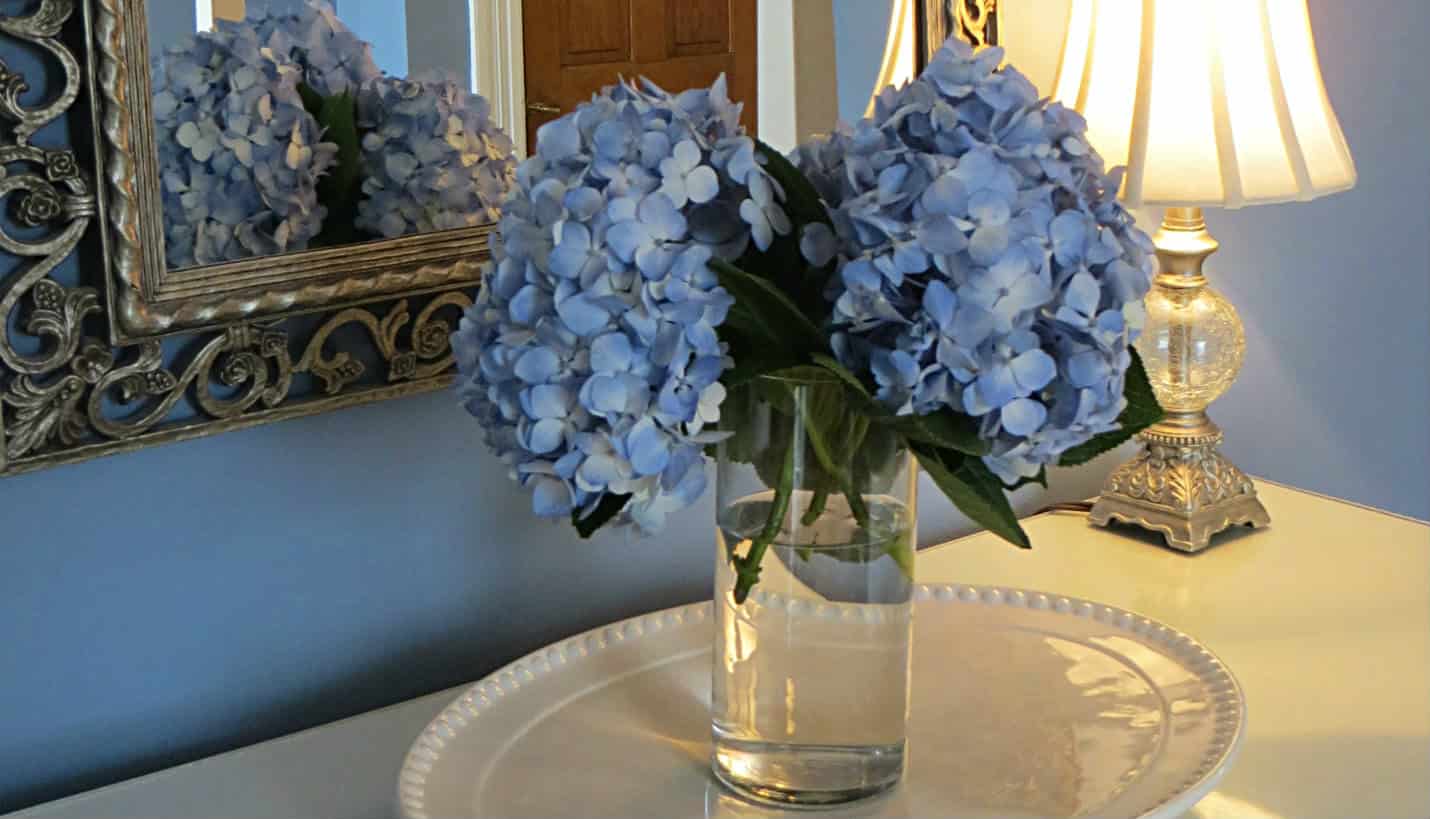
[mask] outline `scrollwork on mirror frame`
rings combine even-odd
[[[133,167],[117,167],[89,145],[45,146],[31,142],[48,124],[84,113],[75,107],[85,82],[95,76],[62,40],[85,0],[40,0],[37,8],[24,16],[0,16],[0,42],[27,45],[59,89],[32,87],[24,73],[11,68],[19,49],[7,49],[0,61],[0,200],[8,217],[0,221],[0,248],[7,254],[8,272],[0,287],[0,474],[7,475],[443,387],[449,383],[453,360],[448,337],[462,311],[472,303],[467,289],[439,289],[384,305],[349,306],[323,315],[244,322],[204,334],[147,340],[130,347],[113,346],[106,331],[106,302],[93,284],[104,283],[103,265],[80,266],[74,258],[86,234],[97,230],[102,210],[93,167],[111,183],[134,183]],[[317,389],[309,393],[294,388],[300,376],[309,376]],[[91,100],[91,115],[105,117],[102,101]],[[79,280],[66,283],[60,271],[77,269]],[[44,97],[34,108],[25,105],[32,90]],[[368,354],[349,345],[364,337]]]

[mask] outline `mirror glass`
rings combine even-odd
[[[470,0],[146,0],[157,146],[165,226],[167,264],[170,270],[494,223],[512,168],[510,138],[494,124],[487,103],[472,92],[474,41]]]

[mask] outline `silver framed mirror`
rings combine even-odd
[[[0,196],[0,317],[0,474],[6,475],[444,387],[453,364],[448,338],[477,286],[495,217],[443,230],[180,266],[166,260],[165,204],[151,64],[154,50],[146,0],[17,0],[0,6]],[[479,11],[483,20],[519,18],[519,0],[493,0],[498,8]],[[492,73],[492,57],[467,42],[468,71]],[[242,9],[242,0],[217,0],[218,4]]]
[[[164,190],[166,186],[157,143],[171,141],[173,135],[155,132],[155,71],[150,70],[160,51],[182,48],[184,43],[152,43],[147,6],[162,0],[95,0],[94,11],[95,60],[107,165],[134,170],[132,175],[107,172],[103,205],[111,281],[109,305],[111,341],[123,345],[162,335],[215,328],[239,321],[268,319],[323,308],[476,283],[495,219],[479,225],[364,242],[177,267],[164,256],[174,237],[166,235]],[[400,26],[404,4],[389,4]],[[417,7],[441,5],[431,0]]]

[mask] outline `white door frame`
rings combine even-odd
[[[522,15],[522,0],[470,0],[470,17],[472,24],[472,42],[471,63],[474,90],[490,102],[493,119],[511,135],[517,157],[526,157],[526,112]]]

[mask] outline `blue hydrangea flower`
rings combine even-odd
[[[984,460],[1006,483],[1033,476],[1069,449],[1114,428],[1125,403],[1121,389],[1141,320],[1140,303],[1155,268],[1152,244],[1116,200],[1121,172],[1108,174],[1085,138],[1086,124],[1076,112],[1040,99],[1034,87],[1012,67],[1001,68],[1002,49],[976,51],[954,38],[943,47],[919,80],[880,93],[874,117],[800,147],[792,157],[830,206],[834,234],[814,227],[800,238],[803,255],[817,265],[838,254],[838,273],[830,284],[835,352],[846,365],[872,374],[881,401],[898,413],[927,413],[948,409],[977,418],[993,453]]]
[[[698,499],[706,484],[702,447],[718,437],[711,430],[726,394],[718,379],[731,363],[716,333],[733,302],[707,265],[713,257],[735,260],[750,244],[790,230],[778,187],[755,158],[754,143],[739,128],[740,106],[729,101],[723,76],[712,87],[670,95],[649,82],[612,85],[572,113],[540,128],[534,154],[517,168],[512,193],[504,203],[485,286],[453,337],[464,405],[484,426],[487,442],[531,493],[535,512],[547,518],[589,514],[607,495],[631,495],[618,521],[646,533],[658,532],[669,515]],[[755,210],[763,227],[752,238]]]
[[[198,33],[168,48],[154,61],[153,87],[168,265],[175,268],[303,249],[320,231],[326,212],[317,202],[317,181],[335,164],[336,146],[322,141],[318,122],[304,109],[298,90],[303,70],[288,57],[265,47],[252,25],[226,24],[217,31]]]
[[[297,65],[301,72],[300,79],[322,96],[332,96],[347,92],[356,93],[364,86],[382,76],[372,56],[372,46],[358,37],[342,23],[329,0],[305,0],[295,12],[275,13],[267,0],[249,0],[246,19],[240,22],[220,21],[215,26],[220,33],[250,30],[262,47],[276,58]]]
[[[493,223],[498,220],[500,204],[513,182],[512,140],[491,120],[489,103],[453,78],[431,74],[410,81],[384,78],[366,84],[358,96],[358,123],[363,132],[364,177],[356,224],[360,229],[388,237]]]

